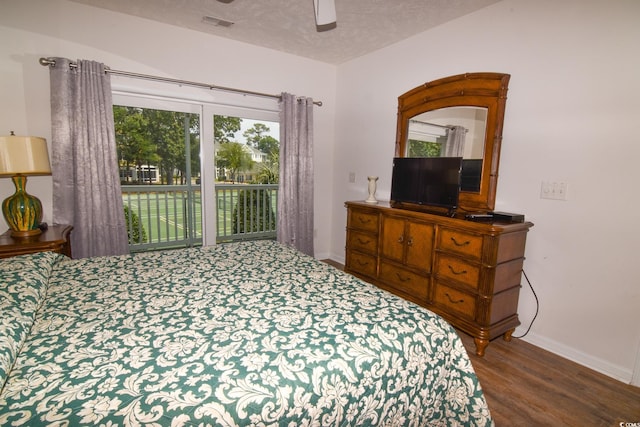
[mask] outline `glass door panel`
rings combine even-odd
[[[114,118],[123,200],[131,251],[138,251],[165,248],[197,246],[202,244],[202,200],[200,188],[200,112],[197,106],[143,98],[114,96]]]
[[[277,199],[279,172],[279,125],[277,121],[233,115],[216,114],[213,119],[214,123],[215,179],[217,211],[217,242],[256,239],[276,239]]]

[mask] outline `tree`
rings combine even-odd
[[[184,171],[185,158],[184,147],[184,127],[183,122],[184,114],[170,111],[149,109],[144,109],[144,113],[148,118],[148,125],[146,130],[151,139],[156,142],[158,159],[156,163],[159,165],[162,181],[169,185],[173,185],[174,173],[175,169]]]
[[[141,224],[137,212],[131,211],[128,205],[124,205],[124,209],[125,221],[127,227],[128,241],[130,245],[136,243],[138,244],[147,242],[147,238],[146,231],[143,224]]]
[[[233,212],[233,233],[244,233],[268,231],[272,231],[276,229],[276,219],[275,212],[272,206],[271,195],[269,191],[265,189],[254,189],[250,190],[241,190],[238,195],[238,200]]]
[[[279,165],[275,165],[266,163],[261,164],[255,180],[256,184],[277,184],[279,181]]]
[[[237,172],[241,170],[250,170],[253,166],[254,162],[251,158],[251,155],[247,152],[242,144],[235,142],[229,142],[221,145],[217,153],[217,166],[229,170],[231,181],[234,183]]]
[[[256,176],[255,182],[259,184],[275,184],[279,183],[279,152],[275,152],[268,156],[268,158],[266,162],[260,164],[258,172]]]
[[[440,157],[441,144],[434,142],[430,142],[410,139],[408,142],[408,153],[407,153],[409,157]]]
[[[240,131],[242,119],[238,117],[234,117],[218,115],[214,115],[214,146],[221,147],[225,144],[237,141],[233,140],[236,132]],[[216,158],[216,167],[218,170],[218,177],[225,180],[225,169],[228,168],[228,163],[227,159]]]
[[[279,151],[279,141],[271,136],[265,134],[269,132],[271,129],[262,123],[256,123],[253,127],[245,131],[243,135],[246,139],[248,145],[258,149],[269,156]]]
[[[214,115],[214,140],[216,144],[222,144],[232,142],[236,132],[241,131],[241,123],[242,119],[238,117],[223,116],[219,115]]]
[[[200,155],[200,148],[199,125],[199,117],[196,115],[194,115],[197,120],[197,124],[192,121],[192,127],[197,127],[198,133],[192,132],[190,134],[191,161],[191,172],[192,176],[199,177],[201,168]]]
[[[144,164],[157,159],[156,151],[157,147],[153,143],[146,130],[149,126],[148,119],[143,113],[143,109],[132,107],[114,106],[114,110],[115,133],[117,149],[121,166],[127,172],[132,165],[139,168]],[[129,175],[127,174],[124,179],[129,182]]]
[[[186,163],[185,140],[188,136],[190,144],[191,169],[194,173],[198,173],[200,168],[199,147],[199,116],[195,114],[142,108],[114,106],[114,116],[116,139],[121,166],[127,171],[134,164],[140,171],[144,165],[151,165],[158,166],[162,178],[162,182],[170,185],[174,183],[174,175],[178,174],[182,184],[186,176]],[[126,181],[130,180],[127,174]]]
[[[263,134],[269,132],[269,127],[262,123],[255,123],[253,127],[246,130],[243,134],[247,141],[247,145],[252,146],[250,147],[258,148],[259,141],[263,138]]]
[[[259,150],[266,154],[270,157],[276,155],[274,156],[279,156],[279,141],[276,139],[268,135],[266,135],[259,140],[257,147]]]
[[[256,123],[253,127],[242,133],[247,140],[247,144],[256,148],[267,155],[267,160],[259,165],[259,170],[256,176],[255,183],[268,184],[278,183],[279,179],[279,141],[271,136],[264,134],[270,131],[269,127],[262,123]]]

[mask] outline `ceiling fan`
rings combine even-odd
[[[333,29],[337,27],[336,16],[335,4],[335,0],[313,0],[317,32],[321,32]]]
[[[316,28],[318,32],[328,31],[337,27],[335,5],[335,0],[313,0],[314,6],[314,11],[316,23]],[[219,2],[229,4],[235,0],[216,0]],[[232,25],[231,24],[225,26]]]

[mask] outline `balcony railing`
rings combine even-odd
[[[129,235],[129,247],[132,252],[149,250],[195,246],[202,245],[202,210],[200,185],[122,185],[122,194]],[[276,237],[278,184],[216,184],[215,188],[217,225],[216,242],[254,239],[273,239]]]

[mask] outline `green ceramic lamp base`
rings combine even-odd
[[[35,236],[41,233],[39,226],[42,219],[42,205],[37,197],[29,195],[25,190],[27,178],[22,175],[17,175],[12,178],[17,191],[11,196],[5,199],[2,204],[2,209],[4,217],[11,230],[12,237],[25,238]]]

